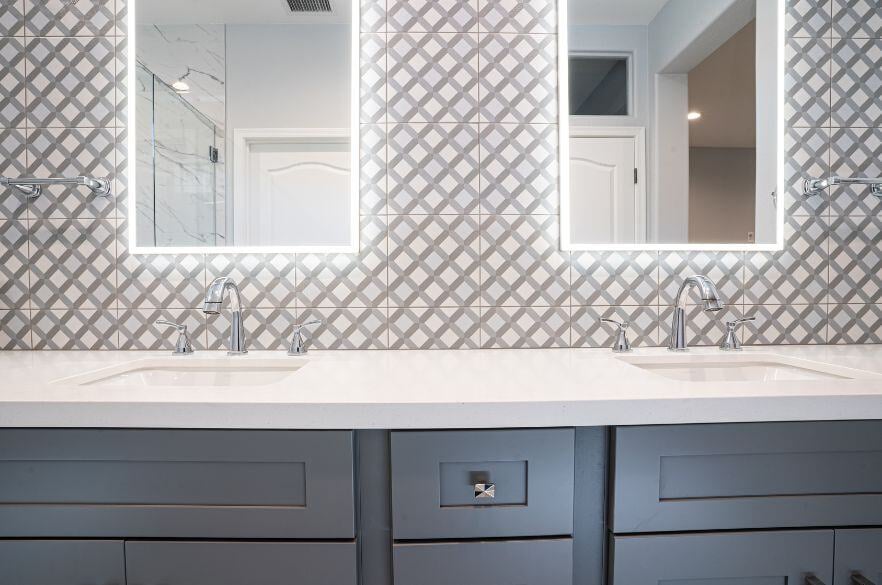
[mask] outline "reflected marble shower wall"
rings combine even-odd
[[[138,174],[139,246],[211,246],[224,245],[227,219],[226,214],[225,121],[226,113],[225,80],[225,30],[223,25],[151,25],[138,27],[137,52],[139,63],[155,76],[153,86],[147,89],[139,80],[139,89],[151,95],[139,96],[138,123]],[[209,147],[218,148],[219,160],[214,164],[209,158]]]

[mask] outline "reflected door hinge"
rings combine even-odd
[[[638,169],[636,168],[634,168],[634,185],[639,184],[638,177]]]
[[[209,158],[210,162],[214,163],[218,163],[219,161],[219,151],[216,147],[210,146],[209,149]]]

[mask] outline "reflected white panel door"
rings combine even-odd
[[[635,167],[636,138],[630,137],[583,137],[573,136],[570,143],[571,177],[570,210],[571,214],[571,241],[580,244],[601,244],[605,243],[632,244],[643,240],[643,236],[638,240],[637,186],[635,180]]]
[[[265,142],[252,138],[247,142],[244,169],[247,176],[235,182],[245,191],[234,193],[235,244],[253,246],[285,245],[298,246],[325,245],[348,246],[350,238],[350,156],[348,139],[332,141],[300,139],[289,141],[272,140]]]

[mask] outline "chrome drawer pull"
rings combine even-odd
[[[805,585],[825,585],[822,581],[815,576],[815,575],[810,574],[805,577]]]
[[[475,499],[494,499],[496,487],[494,483],[474,483],[474,489]]]
[[[859,573],[854,573],[850,576],[852,585],[875,585],[874,583]]]

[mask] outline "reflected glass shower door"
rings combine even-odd
[[[216,129],[213,123],[189,104],[174,90],[145,69],[139,67],[139,90],[138,115],[139,133],[138,158],[138,180],[139,246],[217,246],[217,193],[216,162],[210,157],[210,149],[216,147]]]

